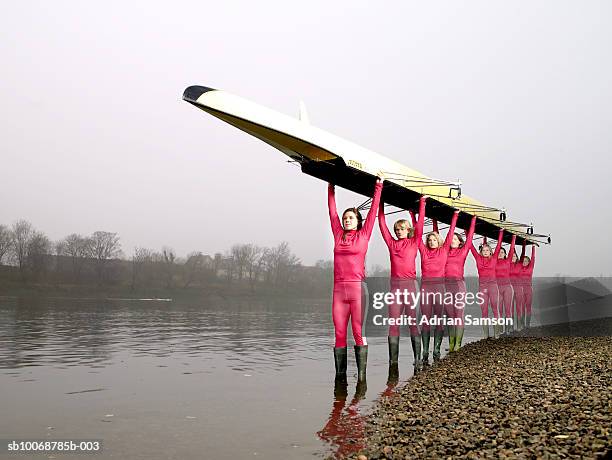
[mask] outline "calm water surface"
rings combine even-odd
[[[176,459],[199,458],[312,458],[350,453],[359,447],[364,415],[381,394],[392,392],[393,385],[387,385],[387,341],[385,337],[369,338],[368,388],[356,388],[354,356],[349,349],[348,387],[333,387],[333,333],[329,302],[219,302],[212,305],[151,301],[0,298],[0,438],[103,439],[104,453],[86,458]],[[412,362],[409,338],[402,338],[400,357],[400,384],[412,375]],[[465,342],[474,340],[481,332],[467,330]]]

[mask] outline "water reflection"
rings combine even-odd
[[[351,401],[347,404],[348,389],[348,383],[344,380],[336,380],[334,384],[334,398],[331,412],[326,424],[317,434],[320,439],[331,446],[333,454],[336,458],[344,458],[364,448],[364,439],[365,433],[364,429],[365,421],[364,416],[360,411],[360,407],[359,402],[364,399],[367,391],[367,381],[359,381],[356,385],[354,396]]]
[[[141,455],[144,445],[128,441],[135,436],[146,440],[149,459],[176,458],[200,458],[203,451],[213,458],[242,458],[257,455],[266,458],[312,458],[313,454],[328,455],[330,447],[339,458],[362,448],[364,415],[375,398],[392,394],[399,380],[399,369],[387,369],[387,337],[374,337],[370,342],[368,374],[369,389],[359,384],[350,398],[356,370],[354,360],[349,360],[349,383],[334,384],[333,399],[328,380],[333,377],[333,330],[328,302],[284,302],[220,301],[213,304],[121,300],[13,299],[0,298],[0,405],[5,415],[0,418],[0,431],[8,435],[35,438],[46,436],[49,425],[69,439],[96,433],[106,440],[105,449],[116,458],[133,458]],[[407,358],[399,361],[403,380],[411,375],[412,362]],[[115,414],[111,422],[104,417],[107,413]]]

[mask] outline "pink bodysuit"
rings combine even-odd
[[[482,298],[481,309],[483,319],[488,316],[488,305],[491,304],[494,317],[499,319],[498,298],[498,290],[496,280],[496,270],[497,258],[502,246],[503,230],[500,228],[497,245],[491,257],[483,257],[476,249],[473,244],[469,247],[475,259],[479,275],[479,292]]]
[[[355,345],[366,345],[365,340],[362,336],[363,298],[365,291],[362,287],[362,282],[365,278],[365,258],[379,205],[383,184],[379,180],[375,186],[371,207],[361,229],[357,230],[345,231],[342,226],[336,208],[334,187],[330,184],[328,188],[328,204],[331,226],[334,239],[334,284],[332,306],[332,315],[335,328],[335,347],[346,347],[348,322],[350,316]]]

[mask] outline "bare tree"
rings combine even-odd
[[[12,254],[19,268],[23,281],[26,277],[26,268],[29,244],[34,231],[32,225],[27,221],[23,220],[19,220],[12,225],[11,233],[12,247]]]
[[[101,231],[95,231],[91,237],[91,245],[90,249],[93,257],[96,261],[96,265],[98,274],[98,278],[101,283],[104,280],[107,263],[109,259],[116,258],[121,255],[121,251],[120,240],[116,233]]]
[[[64,255],[70,258],[71,266],[72,267],[73,281],[79,283],[83,266],[86,258],[92,255],[92,243],[91,239],[74,233],[67,236],[63,241],[63,251]]]
[[[136,247],[132,259],[132,276],[131,289],[134,290],[138,282],[139,278],[142,278],[142,274],[146,265],[152,263],[152,251],[146,248],[142,248]]]
[[[164,271],[166,283],[166,288],[173,288],[173,279],[175,271],[175,263],[176,255],[173,249],[168,247],[163,247],[162,252],[163,261],[164,265]]]
[[[287,242],[282,242],[277,247],[270,249],[268,256],[268,267],[275,286],[287,285],[295,268],[300,265],[300,261],[290,250]]]
[[[264,248],[251,244],[245,246],[245,258],[249,279],[249,284],[253,292],[255,283],[258,278],[261,265],[260,266],[260,261],[264,253]]]
[[[0,266],[4,257],[10,250],[12,246],[12,242],[11,233],[9,229],[4,225],[0,225]]]
[[[37,231],[34,231],[29,241],[27,251],[27,266],[33,275],[34,279],[38,279],[47,271],[49,256],[52,251],[52,244],[48,237],[41,232]]]

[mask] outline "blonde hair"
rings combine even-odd
[[[494,251],[488,243],[483,243],[485,244],[480,245],[479,251],[481,254],[482,256],[482,252],[485,247],[488,248],[492,256]]]
[[[429,232],[426,237],[426,246],[429,247],[428,241],[429,241],[430,236],[434,236],[438,242],[438,247],[442,247],[444,244],[444,242],[438,232],[432,231],[433,232]]]
[[[408,232],[407,236],[408,238],[412,238],[414,236],[415,232],[414,228],[410,225],[409,221],[405,219],[398,219],[394,224],[393,229],[395,230],[397,226],[402,225],[406,227]]]
[[[528,263],[529,264],[531,260],[530,257],[526,256],[524,256],[521,262],[527,261]]]

